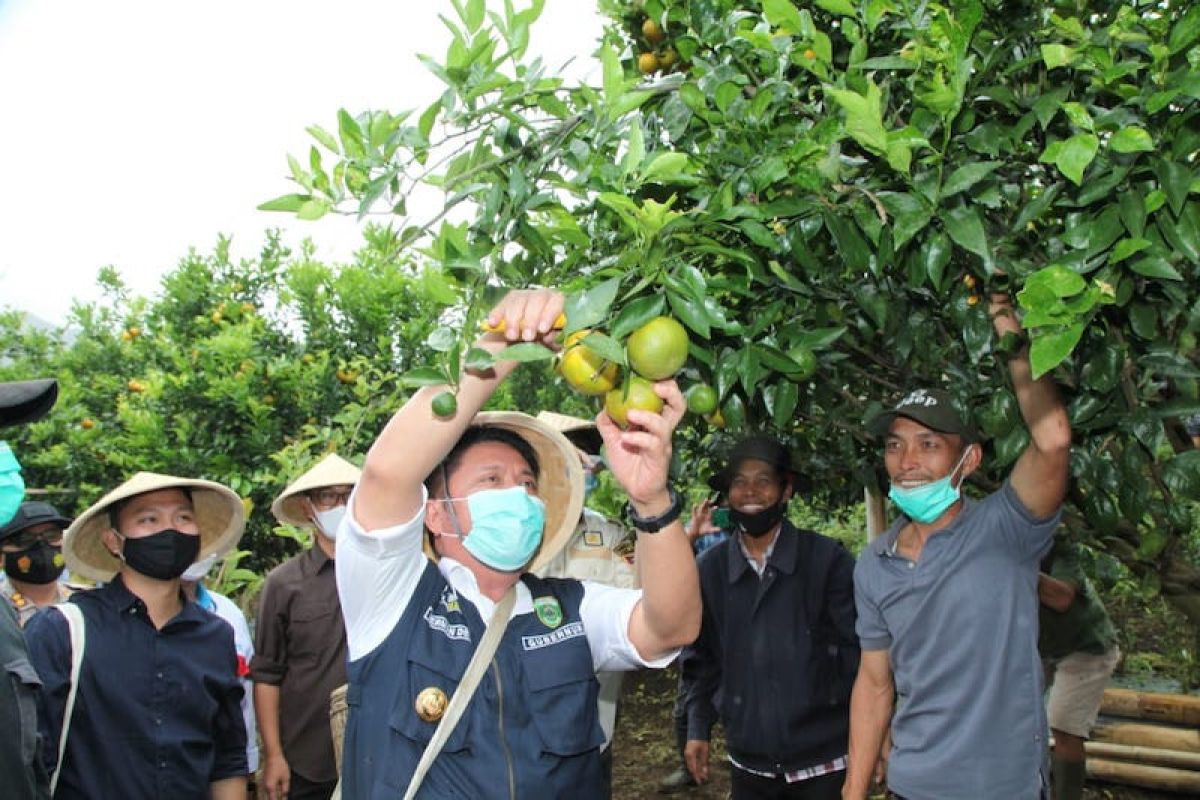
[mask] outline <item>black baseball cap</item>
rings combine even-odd
[[[784,476],[795,476],[795,470],[792,464],[790,451],[784,444],[774,437],[766,434],[754,434],[738,441],[731,450],[724,467],[709,479],[708,484],[711,489],[722,494],[726,493],[739,465],[745,460],[751,459],[763,461],[771,465]]]
[[[937,432],[959,435],[968,443],[979,442],[979,434],[965,422],[948,393],[939,389],[916,389],[908,393],[891,409],[880,413],[868,420],[866,427],[869,433],[880,438],[884,437],[889,433],[892,422],[897,417],[904,417],[915,421]]]
[[[64,516],[51,504],[39,501],[29,501],[23,503],[9,522],[0,529],[0,542],[4,541],[33,526],[48,523],[53,523],[65,529],[71,526],[72,519]]]
[[[15,425],[34,421],[45,415],[57,400],[58,384],[55,379],[37,379],[37,380],[6,382],[0,383],[0,426]]]

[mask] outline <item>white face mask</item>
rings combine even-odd
[[[346,505],[340,505],[325,511],[314,511],[316,526],[319,532],[331,541],[335,541],[337,536],[337,531],[341,524],[346,512]]]
[[[217,554],[213,553],[195,562],[182,573],[181,580],[191,582],[197,582],[207,576],[217,559]]]

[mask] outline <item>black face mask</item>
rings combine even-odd
[[[55,547],[44,541],[39,541],[30,547],[20,551],[4,553],[4,570],[9,579],[31,584],[48,584],[56,580],[62,572],[65,564],[60,547]]]
[[[200,536],[183,533],[174,529],[167,529],[145,537],[135,539],[122,536],[124,544],[120,558],[133,570],[148,577],[159,580],[169,580],[177,578],[195,561],[200,549]]]
[[[782,501],[762,510],[754,513],[741,512],[735,508],[730,508],[730,519],[739,530],[750,537],[757,538],[764,535],[775,528],[784,517],[785,505]]]

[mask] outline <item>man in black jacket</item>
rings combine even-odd
[[[710,730],[718,717],[724,726],[732,770],[732,799],[776,798],[835,799],[840,796],[848,749],[849,697],[859,658],[853,597],[853,558],[838,541],[793,526],[784,515],[796,481],[788,450],[776,439],[758,434],[742,440],[733,449],[726,467],[709,484],[727,498],[735,535],[701,555],[699,566],[704,611],[700,637],[682,655],[683,678],[687,692],[688,738],[685,754],[690,772],[701,784],[708,779]]]

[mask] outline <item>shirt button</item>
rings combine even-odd
[[[165,769],[167,768],[167,764],[165,761],[161,761],[159,764],[160,769]]]
[[[162,721],[161,717],[156,717],[155,720],[155,724],[157,725],[161,725]]]
[[[156,673],[156,678],[158,679],[162,679],[164,674],[160,671]]]

